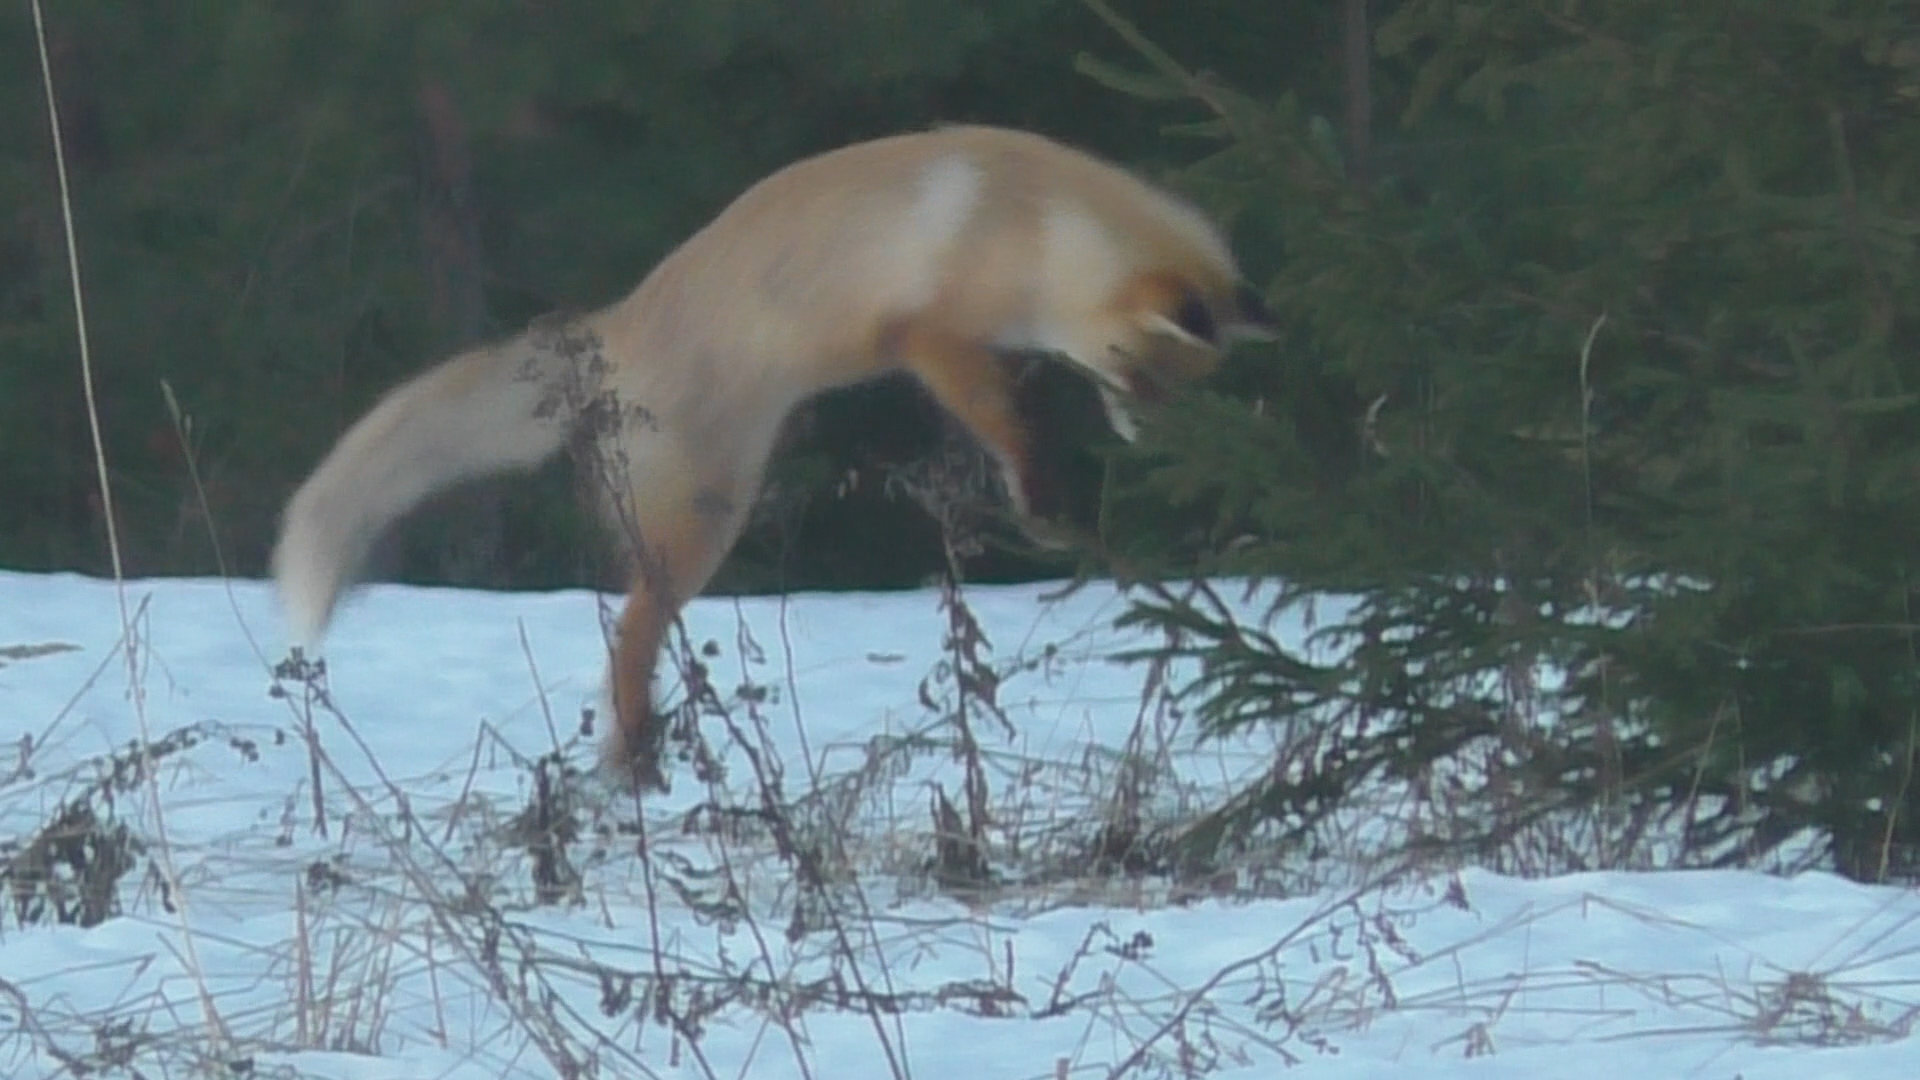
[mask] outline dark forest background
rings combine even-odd
[[[262,573],[280,505],[341,430],[382,390],[464,344],[517,331],[542,312],[610,303],[752,181],[795,158],[863,138],[951,121],[984,121],[1043,130],[1157,174],[1196,153],[1159,133],[1168,116],[1130,103],[1074,70],[1076,52],[1116,46],[1116,35],[1080,2],[989,0],[483,2],[433,7],[372,0],[299,6],[212,2],[53,4],[50,33],[74,178],[77,221],[128,568],[134,574]],[[108,559],[77,375],[60,214],[29,20],[23,8],[0,21],[1,110],[0,322],[0,566],[105,572]],[[715,584],[722,590],[911,586],[945,566],[935,520],[903,490],[900,472],[952,449],[942,414],[905,381],[833,395],[795,419],[759,522]],[[442,502],[402,531],[382,554],[381,577],[497,587],[550,587],[593,579],[596,560],[562,466],[535,482],[496,483]],[[1208,3],[1133,13],[1168,46],[1195,52],[1257,94],[1311,84],[1337,104],[1338,71],[1322,53],[1331,17],[1322,4]],[[1060,570],[994,544],[968,557],[977,578],[1029,577]]]
[[[1204,662],[1190,701],[1215,732],[1259,722],[1314,732],[1270,777],[1185,838],[1220,845],[1274,826],[1301,834],[1382,779],[1428,794],[1449,824],[1425,838],[1500,864],[1546,820],[1587,822],[1590,842],[1551,852],[1552,866],[1754,862],[1807,845],[1849,875],[1884,880],[1920,869],[1920,622],[1915,612],[1920,526],[1920,14],[1912,0],[607,0],[64,2],[49,11],[106,435],[130,573],[260,573],[282,500],[335,436],[382,389],[460,345],[518,329],[543,311],[611,301],[747,184],[800,154],[944,120],[1018,124],[1086,146],[1186,192],[1223,221],[1286,330],[1150,420],[1144,445],[1122,453],[1089,422],[1085,387],[1040,365],[1034,394],[1072,440],[1098,528],[1094,543],[1050,562],[1022,549],[984,503],[954,509],[966,447],[912,387],[888,384],[825,397],[794,419],[759,518],[716,589],[889,587],[943,572],[953,551],[970,580],[1097,572],[1152,582],[1268,578],[1288,600],[1339,590],[1358,606],[1320,631],[1345,650],[1308,653],[1227,617],[1200,586],[1148,588],[1134,615]],[[0,16],[0,565],[103,571],[104,531],[78,377],[62,228],[30,20],[20,4]],[[381,556],[384,577],[541,588],[595,581],[597,561],[562,468],[463,494],[422,515]]]

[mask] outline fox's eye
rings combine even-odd
[[[1215,343],[1218,325],[1211,311],[1196,295],[1188,294],[1173,315],[1171,320],[1183,331],[1204,342]]]

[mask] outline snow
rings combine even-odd
[[[1607,872],[1528,880],[1442,867],[1380,883],[1360,861],[1294,895],[1244,879],[1182,895],[1154,883],[1022,880],[983,902],[944,895],[923,870],[935,844],[928,808],[936,788],[966,813],[950,715],[957,690],[946,616],[934,591],[698,600],[686,620],[728,714],[701,721],[720,773],[704,783],[685,759],[671,763],[674,790],[644,803],[649,859],[637,859],[634,802],[591,782],[569,786],[581,832],[565,848],[578,882],[539,904],[524,817],[545,754],[586,767],[595,741],[579,732],[603,685],[605,599],[586,592],[496,594],[377,585],[354,594],[327,639],[329,710],[273,671],[283,634],[271,591],[256,581],[106,581],[0,572],[0,870],[11,886],[0,914],[0,1075],[266,1075],[358,1080],[555,1076],[576,1061],[583,1075],[771,1078],[1148,1076],[1477,1077],[1909,1078],[1920,1059],[1920,894],[1813,873]],[[1258,771],[1272,751],[1260,738],[1203,741],[1120,649],[1151,642],[1111,627],[1126,598],[1096,583],[1057,599],[1047,587],[968,588],[964,600],[985,630],[1003,715],[972,715],[993,802],[996,869],[1042,865],[1112,798],[1132,747],[1165,768],[1153,810],[1174,815]],[[80,806],[146,841],[115,886],[119,913],[89,928],[20,916],[50,890],[25,872],[57,813]],[[832,904],[808,893],[757,811],[762,782],[747,748],[771,766]],[[168,743],[150,771],[108,768],[141,735]],[[67,873],[60,899],[78,904],[82,874]],[[1308,627],[1294,614],[1275,629],[1298,639]],[[99,848],[65,854],[98,867]],[[117,645],[132,627],[133,666]]]

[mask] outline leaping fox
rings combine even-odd
[[[972,125],[892,136],[840,148],[787,166],[751,187],[659,264],[627,297],[588,315],[538,322],[524,334],[456,356],[391,391],[347,432],[288,502],[272,567],[297,643],[317,646],[336,603],[385,529],[432,494],[473,478],[535,467],[572,443],[590,469],[605,514],[631,561],[631,584],[610,662],[611,725],[604,757],[639,784],[662,785],[651,685],[662,639],[683,606],[703,589],[749,518],[776,435],[792,408],[815,393],[905,369],[993,454],[1015,508],[1032,519],[1056,512],[999,352],[1034,349],[1059,353],[1094,376],[1114,430],[1133,439],[1126,398],[1154,399],[1213,370],[1231,337],[1259,333],[1268,321],[1219,232],[1196,209],[1114,166],[1036,134]]]

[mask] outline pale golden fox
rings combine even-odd
[[[612,657],[608,758],[643,783],[661,783],[651,685],[659,647],[682,606],[703,589],[745,524],[777,433],[791,409],[814,393],[905,369],[969,429],[999,463],[1011,501],[1027,516],[1055,513],[1054,494],[1038,489],[1030,434],[1015,408],[1011,373],[999,352],[1040,349],[1061,354],[1096,377],[1115,430],[1133,438],[1125,397],[1151,398],[1214,369],[1230,335],[1257,332],[1265,319],[1219,232],[1189,205],[1096,158],[1033,134],[986,127],[952,127],[859,143],[792,164],[753,186],[657,266],[628,297],[590,315],[543,321],[516,338],[457,356],[390,392],[344,436],[288,503],[273,565],[297,641],[317,645],[335,603],[386,528],[429,496],[465,480],[534,466],[574,444],[632,561],[632,580]]]

